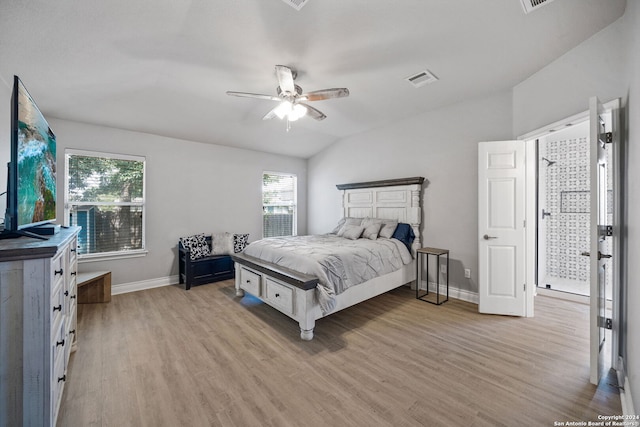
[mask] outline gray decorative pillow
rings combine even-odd
[[[233,235],[227,232],[221,233],[212,233],[212,244],[211,255],[226,255],[234,253],[234,248]]]
[[[364,229],[362,237],[367,238],[373,240],[377,240],[378,236],[383,224],[381,219],[369,218],[368,217],[363,220],[361,225],[365,228]]]
[[[387,220],[383,220],[383,225],[379,233],[379,236],[385,238],[391,238],[397,227],[398,223],[397,221]]]
[[[234,253],[237,253],[242,252],[247,245],[248,243],[249,234],[233,234],[233,239]]]
[[[183,247],[189,251],[191,261],[192,260],[196,260],[202,258],[211,254],[210,248],[206,241],[204,234],[194,235],[185,237],[181,237],[179,240]]]
[[[360,238],[365,228],[360,225],[353,225],[345,224],[338,233],[338,236],[353,240]]]
[[[338,234],[338,233],[342,227],[346,224],[353,225],[361,225],[362,219],[362,218],[347,217],[343,217],[338,223],[336,227],[329,233],[332,234]]]

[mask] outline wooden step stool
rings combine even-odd
[[[78,303],[82,304],[89,303],[99,303],[110,302],[111,298],[111,271],[99,271],[101,272],[79,273],[77,277],[77,287]]]

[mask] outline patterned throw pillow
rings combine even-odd
[[[180,240],[181,244],[189,251],[191,260],[196,260],[204,257],[210,255],[211,251],[209,246],[206,241],[204,233],[196,235],[185,237],[181,237]]]
[[[234,253],[237,253],[242,252],[247,245],[248,243],[249,234],[234,234],[233,238],[234,248]]]

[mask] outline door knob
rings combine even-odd
[[[483,237],[484,240],[496,239],[498,237],[494,236],[490,236],[486,234]]]
[[[583,256],[590,256],[590,252],[586,251],[584,251],[580,254]]]

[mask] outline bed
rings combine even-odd
[[[251,243],[243,252],[232,255],[236,272],[235,284],[236,296],[242,297],[246,291],[299,323],[301,340],[312,340],[316,320],[416,280],[415,253],[421,246],[420,234],[422,185],[424,177],[408,178],[336,185],[342,196],[343,219],[332,233],[346,233],[340,236],[334,234],[264,239]],[[344,227],[347,218],[372,219],[367,224],[379,221],[382,228],[398,223],[414,236],[412,243],[389,239],[346,238],[350,227]],[[335,274],[325,266],[337,262],[341,264],[341,281],[334,281],[330,276]],[[364,257],[364,266],[355,263]],[[315,262],[315,258],[322,259],[319,266]],[[356,255],[349,255],[352,248]],[[376,272],[371,271],[374,263]],[[377,263],[384,264],[378,269]]]

